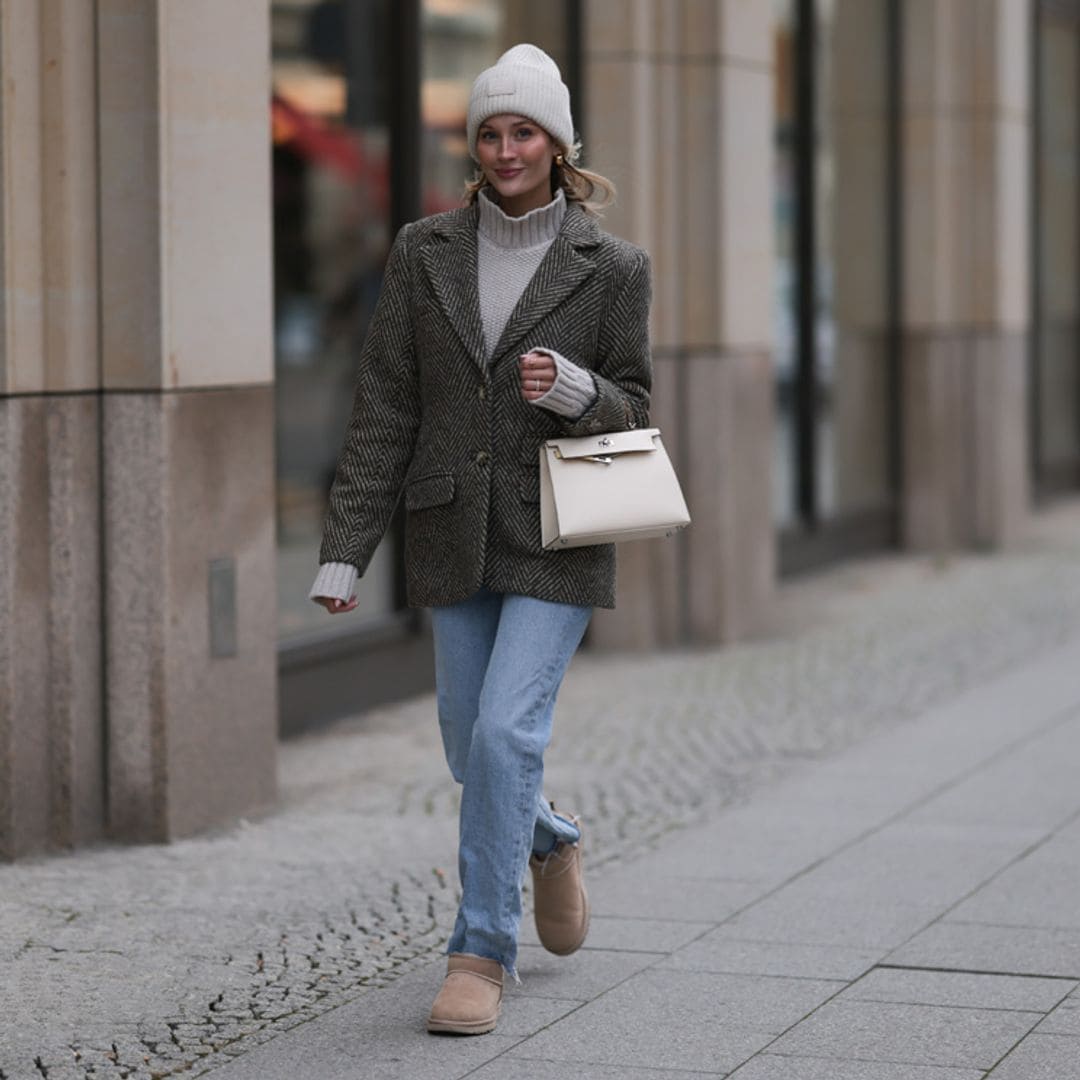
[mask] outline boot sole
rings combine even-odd
[[[434,1034],[469,1035],[479,1035],[489,1033],[495,1029],[498,1018],[498,1014],[489,1019],[469,1022],[439,1021],[429,1020],[427,1024],[427,1031]]]

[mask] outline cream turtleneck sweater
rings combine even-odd
[[[559,231],[567,208],[561,189],[549,204],[516,218],[508,216],[482,190],[478,199],[478,295],[487,356],[490,361],[511,314]],[[595,399],[597,391],[591,374],[550,348],[537,344],[530,349],[550,355],[556,364],[556,378],[549,391],[530,403],[571,419],[579,417]],[[310,598],[327,597],[346,601],[354,594],[358,573],[351,564],[327,563],[320,567],[309,594]]]
[[[567,208],[563,191],[559,191],[551,202],[520,217],[509,217],[482,189],[478,198],[478,281],[479,303],[487,353],[489,361],[514,308],[560,230]],[[556,365],[556,379],[548,392],[530,403],[571,419],[580,417],[596,397],[595,384],[590,373],[549,348],[537,343],[530,348],[553,357]]]

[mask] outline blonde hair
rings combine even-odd
[[[616,189],[614,183],[602,175],[580,167],[576,163],[580,154],[581,144],[577,143],[569,150],[561,148],[556,142],[556,152],[564,158],[561,166],[553,161],[551,172],[551,184],[553,192],[559,189],[563,191],[567,203],[577,203],[586,212],[597,217],[601,216],[603,210],[616,199]],[[466,205],[474,205],[479,195],[480,191],[491,186],[479,166],[465,186]]]

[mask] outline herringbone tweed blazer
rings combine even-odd
[[[643,250],[601,231],[593,218],[571,203],[559,233],[518,302],[488,362],[477,294],[477,208],[469,207],[429,217],[402,228],[392,246],[379,299],[359,361],[354,403],[331,494],[319,561],[351,563],[363,574],[403,491],[406,516],[405,555],[408,603],[412,606],[444,605],[465,599],[481,587],[560,602],[613,608],[615,600],[615,546],[601,545],[549,552],[541,548],[538,450],[544,439],[647,426],[651,375],[648,318],[651,290],[649,258]],[[521,398],[517,356],[542,345],[592,371],[599,395],[583,416],[572,422]]]

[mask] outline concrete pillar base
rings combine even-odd
[[[160,842],[253,813],[273,802],[276,788],[276,670],[272,658],[276,639],[273,506],[273,399],[270,387],[197,392],[108,394],[105,401],[106,615],[110,831],[116,838]],[[224,571],[211,586],[212,563]]]
[[[1023,532],[1030,500],[1025,423],[1017,422],[1027,411],[1027,362],[1024,336],[1017,332],[972,331],[969,335],[945,332],[908,334],[903,344],[903,411],[904,485],[902,514],[904,546],[913,550],[936,551],[970,547],[996,549],[1011,545]]]
[[[775,427],[772,358],[765,352],[748,351],[696,356],[689,359],[686,403],[687,442],[694,450],[687,478],[687,496],[696,525],[687,534],[688,557],[689,635],[693,641],[721,643],[752,637],[768,624],[777,573],[776,537],[771,509],[772,445],[770,436]]]
[[[99,470],[98,438],[100,399],[95,395],[0,397],[0,606],[0,858],[71,846],[100,838],[104,829],[103,739],[101,701]]]

